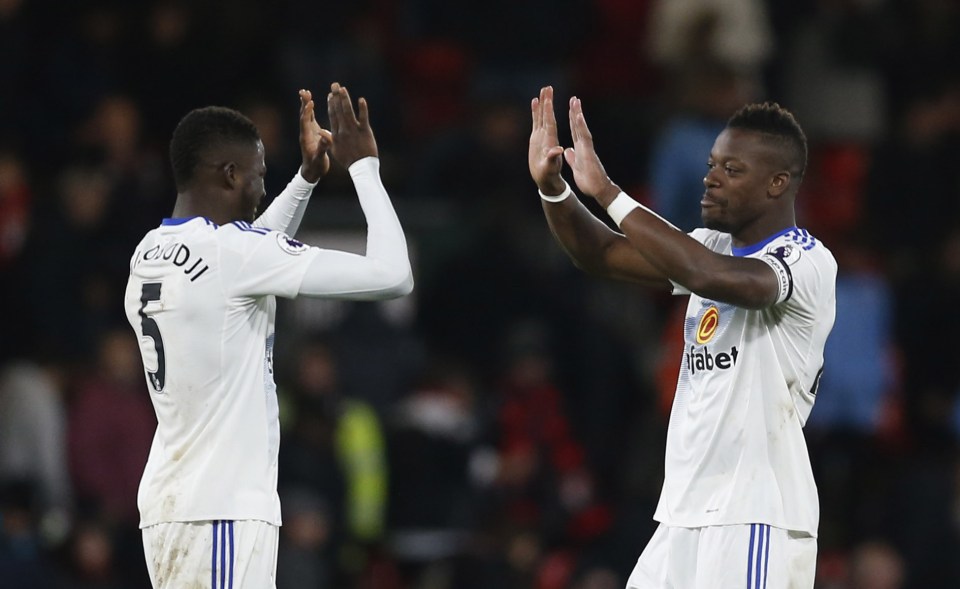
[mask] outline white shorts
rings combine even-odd
[[[147,568],[154,589],[209,588],[214,589],[274,589],[277,558],[278,526],[256,520],[241,520],[231,521],[218,520],[212,521],[162,523],[143,528],[142,535]]]
[[[660,524],[641,555],[627,583],[627,589],[810,589],[814,586],[817,549],[816,539],[805,533],[790,531],[763,524],[750,524],[693,528],[672,527]]]

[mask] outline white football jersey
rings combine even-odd
[[[202,217],[168,219],[145,235],[133,254],[125,297],[125,312],[139,339],[148,386],[159,423],[138,491],[141,528],[160,523],[217,520],[259,520],[280,526],[281,516],[277,487],[279,436],[279,414],[273,372],[273,357],[276,296],[291,298],[298,295],[359,299],[391,298],[410,291],[412,278],[403,231],[379,177],[379,159],[368,156],[349,167],[368,224],[366,256],[308,246],[279,231],[264,228],[262,224],[295,232],[313,186],[297,176],[253,225],[239,221],[220,226]]]
[[[272,371],[276,296],[295,297],[303,276],[318,251],[292,240],[283,233],[236,222],[221,227],[200,216],[187,219],[165,219],[161,226],[149,232],[135,250],[125,297],[126,316],[138,334],[158,425],[138,496],[142,526],[174,521],[257,519],[280,525],[280,509],[276,489],[279,436],[277,401]]]
[[[802,429],[811,411],[823,365],[823,349],[835,317],[835,288],[837,264],[829,250],[803,229],[791,228],[753,246],[733,249],[730,234],[700,228],[689,234],[714,252],[762,259],[775,271],[781,283],[777,304],[753,311],[690,294],[684,326],[684,349],[677,388],[669,422],[665,459],[665,480],[654,519],[670,526],[692,527],[756,523],[817,535],[819,502]],[[690,292],[677,285],[675,295]]]

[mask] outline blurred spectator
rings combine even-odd
[[[784,50],[784,100],[796,113],[812,143],[835,139],[869,141],[879,138],[884,130],[886,108],[882,74],[878,59],[883,46],[887,41],[887,28],[882,25],[881,3],[869,0],[852,0],[841,2],[830,0],[817,0],[807,14],[798,17],[791,28],[792,35]]]
[[[898,297],[897,322],[896,326],[899,345],[904,354],[904,392],[905,415],[915,440],[924,451],[935,449],[946,443],[951,443],[956,436],[951,419],[953,406],[960,387],[960,376],[955,371],[944,369],[955,362],[951,346],[946,346],[931,334],[952,332],[960,327],[960,320],[952,314],[944,312],[960,294],[960,228],[951,231],[938,250],[925,257],[929,262],[928,271],[922,274],[925,285],[922,293],[915,288],[916,283],[904,284]]]
[[[423,362],[423,344],[418,334],[412,327],[416,309],[405,309],[405,298],[392,303],[368,304],[346,303],[344,317],[330,332],[331,340],[336,342],[335,353],[338,379],[344,389],[349,392],[349,398],[373,409],[378,419],[383,419],[397,399],[406,391]],[[369,370],[375,360],[378,370]]]
[[[850,572],[849,589],[901,589],[906,587],[906,572],[902,557],[890,546],[883,542],[873,541],[863,543],[856,548],[850,560]]]
[[[38,533],[39,523],[38,518],[36,486],[28,481],[15,481],[6,478],[0,482],[0,578],[7,582],[15,580],[20,586],[35,589],[56,589],[55,578],[49,565],[49,555],[46,551],[45,543]]]
[[[874,514],[880,520],[885,520],[889,528],[890,543],[901,556],[908,577],[906,586],[910,589],[947,589],[960,587],[960,562],[956,557],[960,547],[960,528],[955,514],[959,496],[958,489],[958,449],[956,444],[942,439],[928,442],[913,452],[891,473],[887,503]],[[895,463],[887,463],[887,469],[893,468]]]
[[[610,524],[610,514],[597,496],[593,476],[585,459],[585,453],[570,426],[562,395],[553,379],[551,360],[540,342],[530,341],[508,350],[510,354],[498,385],[497,438],[499,461],[496,489],[503,506],[502,516],[515,526],[526,526],[538,531],[549,541],[570,540],[586,541],[606,531]]]
[[[92,112],[101,98],[121,85],[124,67],[126,31],[122,4],[106,0],[63,5],[58,19],[43,18],[41,22],[52,29],[44,32],[58,41],[48,45],[44,54],[46,58],[34,74],[37,79],[36,92],[46,94],[47,108],[34,120],[36,127],[27,139],[37,146],[30,152],[44,155],[47,160],[44,164],[61,162],[71,149],[69,129]]]
[[[462,126],[436,134],[424,151],[423,160],[418,163],[413,188],[424,195],[456,199],[465,207],[479,214],[491,215],[492,210],[498,210],[502,203],[491,202],[492,198],[510,198],[510,203],[516,200],[510,192],[513,186],[525,185],[529,182],[525,165],[527,125],[528,114],[515,103],[501,98],[487,100],[474,106],[475,116]],[[484,178],[484,182],[466,182],[450,195],[450,186],[456,186],[462,178]]]
[[[106,212],[106,219],[115,233],[117,242],[128,248],[133,247],[141,237],[141,228],[155,224],[171,210],[175,189],[165,175],[167,164],[146,141],[143,135],[143,116],[140,105],[127,95],[110,93],[100,99],[91,114],[78,128],[75,150],[78,158],[90,163],[104,173],[108,181],[110,206]]]
[[[883,494],[889,490],[882,480],[883,461],[888,443],[902,433],[897,413],[900,409],[900,375],[897,370],[897,353],[894,336],[893,293],[877,262],[865,247],[851,237],[846,241],[831,242],[838,264],[836,295],[837,314],[834,327],[825,346],[823,370],[816,393],[816,403],[805,428],[813,468],[821,498],[821,512],[819,546],[826,551],[848,549],[861,534],[880,533],[875,510],[883,508]]]
[[[80,522],[75,528],[66,548],[64,575],[58,585],[58,589],[138,589],[144,585],[132,585],[125,583],[117,569],[117,552],[115,542],[106,526],[94,520]]]
[[[15,151],[3,150],[0,154],[0,271],[6,272],[17,258],[20,253],[28,231],[32,201],[32,192],[22,160]]]
[[[22,252],[32,219],[34,203],[34,192],[28,178],[25,162],[16,151],[0,148],[0,284],[14,284],[23,270]],[[6,328],[12,337],[0,338],[0,361],[25,354],[24,346],[30,321],[26,313],[10,313]],[[21,289],[5,288],[0,290],[0,307],[7,309],[24,309],[26,302],[26,293]]]
[[[960,27],[960,6],[955,2],[935,0],[887,0],[883,2],[860,2],[878,6],[885,14],[884,22],[877,26],[862,27],[858,30],[847,29],[847,34],[855,48],[860,35],[870,35],[881,40],[882,53],[880,58],[883,64],[886,81],[885,87],[894,121],[904,112],[904,106],[912,101],[918,91],[925,93],[948,80],[956,80],[956,70],[954,66],[960,59],[960,44],[957,40]]]
[[[330,534],[339,550],[333,555],[335,580],[342,582],[360,575],[369,563],[368,558],[383,538],[385,524],[388,477],[384,439],[380,421],[372,407],[341,390],[336,361],[328,344],[320,338],[305,342],[298,348],[294,382],[288,387],[284,387],[284,416],[281,421],[289,432],[281,446],[279,474],[281,494],[291,487],[308,489],[328,506]]]
[[[137,102],[143,110],[143,121],[149,136],[163,139],[164,146],[181,115],[200,104],[218,102],[212,95],[213,89],[206,78],[214,67],[212,44],[201,36],[197,13],[202,7],[177,0],[159,0],[146,7],[130,45],[131,63],[135,65],[129,69],[129,80],[127,85],[135,94]],[[170,92],[169,83],[174,79],[185,88],[190,88],[192,92]]]
[[[743,104],[756,97],[756,91],[750,81],[722,62],[693,60],[677,68],[673,81],[676,86],[670,102],[677,108],[662,130],[654,146],[650,169],[650,197],[655,210],[683,231],[688,232],[701,226],[700,201],[705,189],[703,180],[715,138],[723,130],[730,115]]]
[[[8,364],[0,375],[0,483],[25,482],[33,493],[31,508],[41,524],[46,520],[53,527],[46,530],[51,536],[45,540],[55,542],[61,540],[66,530],[66,520],[73,503],[67,466],[66,419],[61,383],[62,375],[60,367],[54,364],[42,365],[25,362]]]
[[[833,242],[839,269],[837,281],[837,318],[824,350],[824,372],[819,382],[816,404],[807,424],[808,430],[820,431],[827,430],[856,432],[863,436],[876,435],[884,425],[883,420],[898,383],[894,334],[893,293],[877,262],[864,246],[853,243]]]
[[[593,25],[589,3],[582,0],[529,0],[525,2],[515,2],[511,0],[489,0],[481,5],[457,4],[457,19],[462,34],[457,37],[466,41],[470,53],[474,58],[476,68],[469,80],[472,98],[482,100],[492,97],[504,97],[512,102],[527,102],[532,93],[544,84],[553,84],[561,88],[565,87],[569,71],[566,65],[573,57],[575,48],[572,44],[551,42],[552,40],[569,39],[579,34],[579,24]],[[509,23],[510,30],[523,31],[523,34],[490,34],[503,29],[503,23]],[[434,0],[422,2],[425,7],[438,4]],[[436,34],[446,36],[447,32],[439,29]],[[551,19],[544,18],[544,14],[551,14]]]
[[[472,532],[485,515],[481,501],[484,488],[492,482],[496,468],[496,458],[492,449],[484,445],[485,423],[478,404],[476,385],[469,371],[452,363],[437,363],[414,390],[398,403],[390,419],[387,439],[391,472],[390,515],[390,548],[401,566],[409,586],[419,586],[468,552],[472,541]]]
[[[95,347],[100,331],[122,318],[123,285],[128,269],[127,247],[119,241],[108,220],[112,206],[111,183],[104,169],[77,165],[64,169],[58,177],[56,208],[39,212],[37,221],[32,227],[22,255],[31,262],[25,266],[23,280],[30,293],[26,311],[31,317],[32,350],[60,355],[67,361],[77,361]]]
[[[624,582],[614,571],[608,568],[600,567],[596,567],[587,570],[580,574],[575,582],[572,586],[572,589],[618,589],[623,586]]]
[[[770,58],[775,47],[765,1],[756,0],[654,0],[650,22],[650,53],[655,62],[670,70],[680,67],[690,59],[710,59],[722,62],[748,76],[758,75],[761,69]]]
[[[113,524],[134,528],[139,522],[136,497],[140,479],[156,428],[156,421],[145,382],[138,346],[134,336],[127,327],[118,327],[102,333],[91,371],[80,378],[73,393],[69,408],[68,431],[70,468],[79,506],[83,512],[97,514]]]
[[[333,551],[329,508],[320,495],[311,489],[291,486],[284,490],[282,498],[284,523],[280,531],[280,542],[278,550],[277,577],[277,589],[299,589],[307,587],[314,589],[333,589],[333,572],[330,561]]]
[[[876,145],[867,181],[867,223],[872,247],[885,253],[891,277],[898,286],[907,286],[931,271],[937,256],[933,253],[960,219],[960,199],[955,198],[960,182],[960,81],[943,81],[929,84],[910,98],[893,124],[889,137]]]

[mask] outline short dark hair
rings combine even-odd
[[[176,186],[179,191],[187,186],[193,178],[197,168],[209,151],[223,146],[241,144],[253,144],[260,140],[259,132],[253,122],[240,112],[229,108],[217,106],[210,106],[192,110],[181,119],[174,131],[169,148],[169,154]]]
[[[790,172],[799,178],[803,176],[807,163],[808,146],[806,137],[796,118],[792,113],[775,102],[765,102],[745,105],[732,115],[726,124],[727,128],[741,129],[760,133],[767,137],[774,144],[786,149]]]

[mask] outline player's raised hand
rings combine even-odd
[[[332,83],[330,92],[327,97],[328,110],[333,138],[332,155],[340,164],[347,168],[355,162],[365,157],[378,157],[378,150],[373,132],[370,126],[367,101],[361,97],[358,102],[359,119],[355,113],[350,96],[346,88],[337,83]]]
[[[582,105],[580,99],[572,97],[569,104],[569,120],[574,147],[565,150],[564,155],[573,172],[575,182],[581,191],[597,200],[599,204],[605,207],[619,194],[620,190],[609,178],[595,151],[592,135],[589,130],[582,111]]]
[[[312,93],[308,90],[301,89],[299,93],[300,103],[300,125],[299,139],[302,156],[301,174],[306,181],[316,182],[329,171],[330,163],[328,152],[332,143],[332,134],[327,130],[322,128],[317,121],[315,114],[315,104],[312,98]]]
[[[532,130],[530,138],[528,154],[528,163],[531,176],[543,193],[552,196],[560,195],[566,189],[561,174],[563,159],[563,149],[559,144],[556,120],[553,103],[553,88],[548,86],[541,89],[539,97],[533,98],[531,103],[532,119]]]

